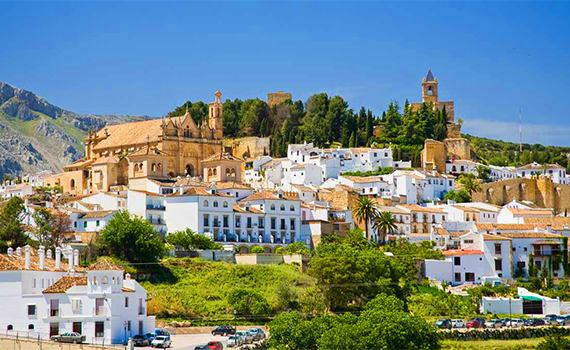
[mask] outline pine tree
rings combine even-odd
[[[356,135],[355,132],[352,132],[352,133],[349,140],[349,146],[350,148],[357,147]]]

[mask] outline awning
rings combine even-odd
[[[542,301],[543,299],[538,297],[525,295],[523,296],[519,295],[518,297],[519,297],[524,300],[531,301]]]

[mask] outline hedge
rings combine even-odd
[[[454,330],[452,331],[442,331],[441,334],[443,339],[448,340],[462,341],[485,340],[505,340],[514,339],[535,338],[539,338],[551,335],[558,334],[564,336],[570,336],[570,328],[552,326],[547,328],[543,327],[539,328],[529,328],[525,327],[521,328],[491,329],[472,329],[465,331]]]

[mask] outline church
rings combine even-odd
[[[215,101],[209,104],[209,117],[199,125],[195,123],[187,109],[183,116],[112,125],[95,132],[89,132],[85,140],[85,158],[65,167],[61,179],[64,192],[79,194],[102,192],[137,187],[148,178],[171,178],[179,176],[200,176],[204,170],[203,160],[223,151],[223,106],[221,100],[221,92],[217,91],[215,95]]]

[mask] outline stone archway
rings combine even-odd
[[[187,164],[185,170],[185,175],[195,176],[194,168],[192,164]]]

